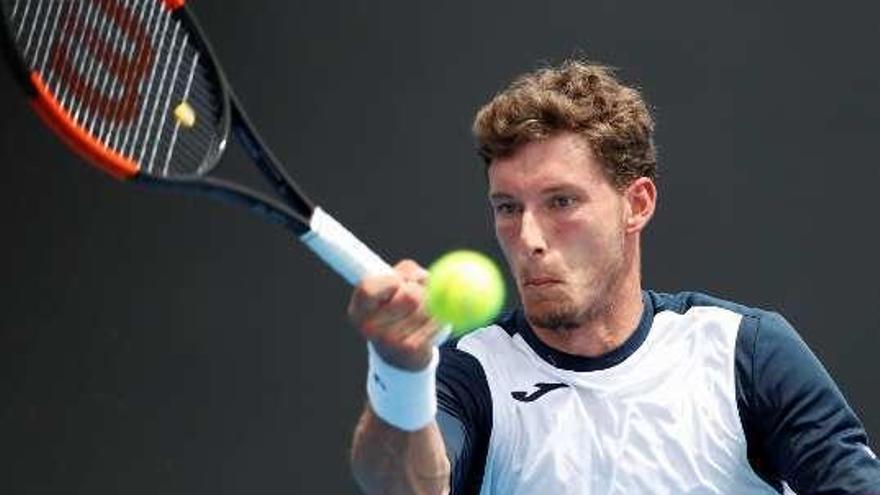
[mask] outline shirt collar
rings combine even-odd
[[[515,333],[519,333],[535,353],[548,363],[558,368],[573,371],[595,371],[610,368],[624,361],[640,347],[647,337],[653,322],[654,312],[653,300],[648,291],[642,291],[643,309],[639,324],[631,336],[620,346],[600,356],[590,357],[574,355],[552,348],[539,339],[526,319],[522,308],[516,309],[505,322],[500,323]]]

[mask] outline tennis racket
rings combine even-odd
[[[246,206],[267,220],[286,226],[327,264],[353,285],[368,275],[390,272],[391,267],[324,210],[314,204],[292,179],[255,130],[226,79],[205,35],[184,0],[0,0],[0,43],[36,114],[74,151],[105,172],[125,182],[206,194]],[[232,132],[276,194],[269,195],[214,175]]]

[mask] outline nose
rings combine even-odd
[[[545,254],[547,247],[546,240],[540,222],[531,211],[525,210],[521,216],[520,239],[524,246],[528,251],[529,256],[540,255]]]

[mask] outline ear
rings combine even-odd
[[[627,234],[639,232],[644,229],[652,217],[655,211],[657,195],[657,189],[652,179],[645,177],[640,177],[627,186],[623,192],[623,196],[625,204],[625,231]]]

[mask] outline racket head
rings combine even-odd
[[[104,171],[120,179],[139,179],[155,182],[189,181],[204,176],[216,166],[225,148],[230,127],[230,94],[228,85],[209,44],[182,0],[0,0],[0,36],[7,59],[37,114],[73,150]]]

